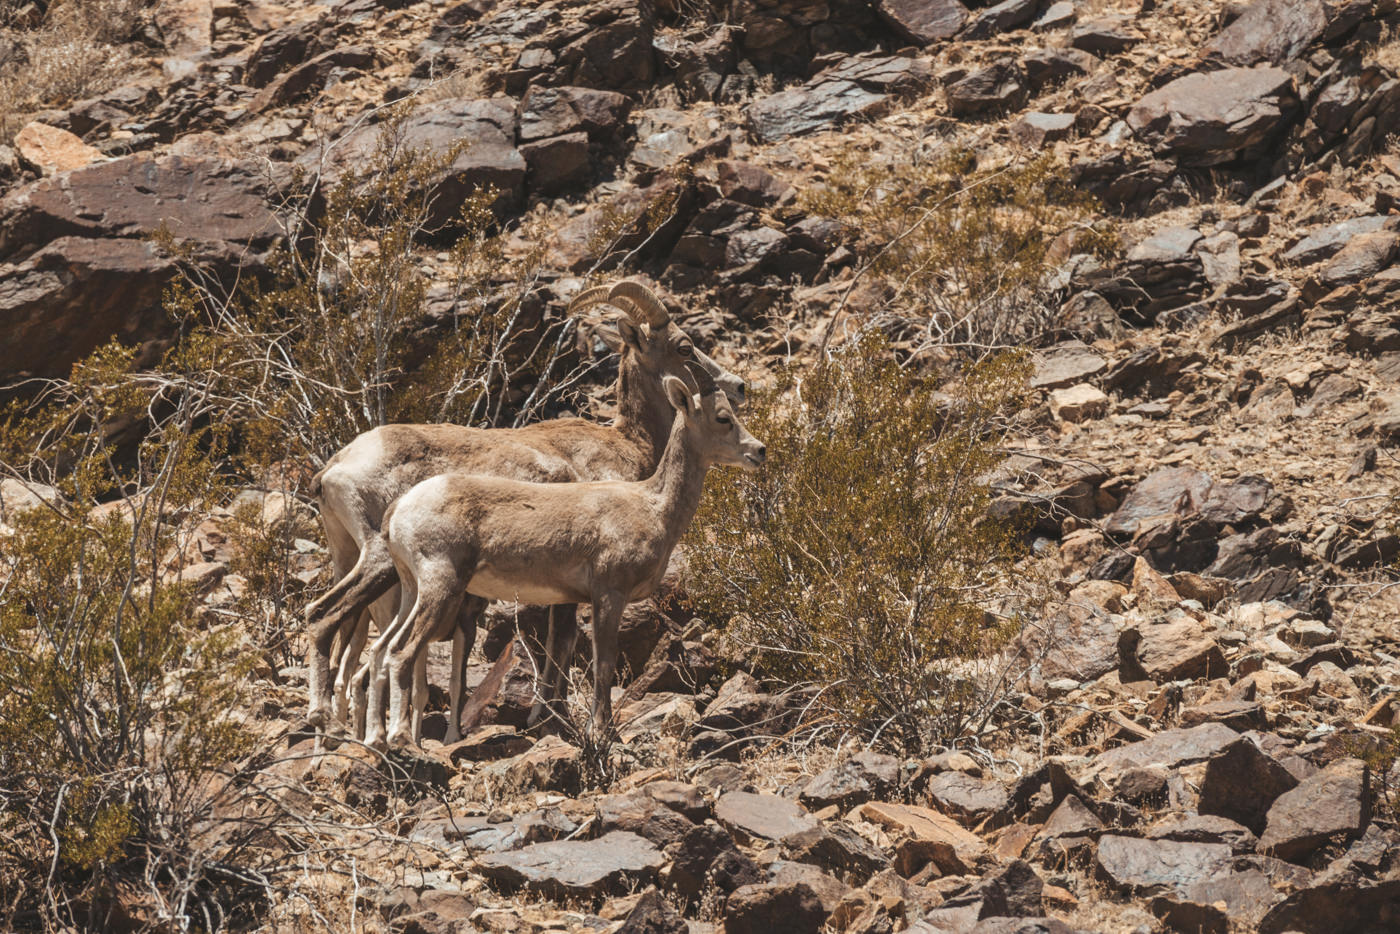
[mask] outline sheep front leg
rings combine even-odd
[[[594,698],[589,728],[598,735],[611,730],[611,690],[615,678],[618,655],[618,635],[622,612],[627,602],[621,593],[612,591],[594,597],[593,603],[594,677]]]

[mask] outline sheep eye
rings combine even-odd
[[[719,414],[715,417],[718,423],[727,425],[732,423],[732,420],[730,416],[726,414]]]
[[[693,352],[693,346],[689,344],[682,344],[677,347],[677,351],[683,356],[691,356]]]

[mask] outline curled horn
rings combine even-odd
[[[612,304],[610,293],[613,287],[602,285],[587,289],[577,294],[569,303],[567,313],[571,315],[578,313],[599,304]],[[620,309],[630,318],[634,318],[631,308],[625,308]]]
[[[608,294],[608,300],[614,304],[618,304],[619,300],[624,301],[631,305],[651,328],[663,328],[670,322],[669,314],[661,301],[650,289],[638,282],[625,280],[613,285]]]

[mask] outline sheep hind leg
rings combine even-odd
[[[419,656],[425,655],[429,645],[439,633],[450,632],[465,595],[465,588],[450,567],[421,569],[416,585],[418,593],[416,604],[408,622],[396,635],[382,670],[389,680],[390,700],[387,720],[389,748],[400,748],[408,745],[414,740],[410,709],[413,672]]]
[[[457,615],[457,627],[453,637],[453,646],[449,692],[448,726],[444,739],[445,744],[457,743],[462,738],[461,725],[466,696],[466,665],[475,642],[479,620],[486,605],[485,599],[468,595]]]

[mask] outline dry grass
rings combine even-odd
[[[53,4],[41,21],[17,18],[11,7],[13,0],[0,0],[0,141],[7,142],[37,111],[64,106],[114,87],[135,63],[129,43],[143,26],[151,0],[62,0]]]

